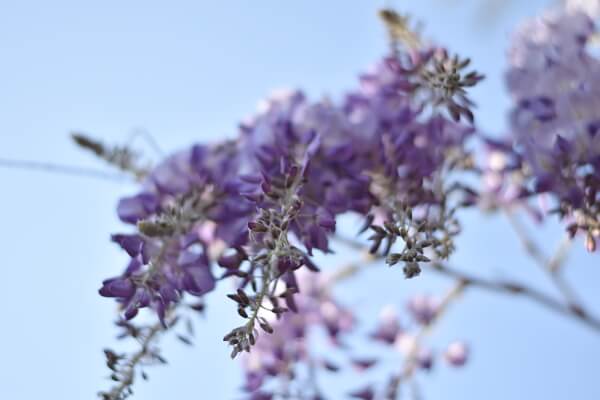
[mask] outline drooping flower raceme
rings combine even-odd
[[[119,300],[125,321],[133,319],[143,307],[155,311],[165,327],[184,297],[201,298],[214,289],[218,280],[230,280],[236,287],[229,296],[244,322],[223,337],[232,347],[232,358],[256,345],[259,351],[275,353],[274,358],[266,355],[258,367],[255,356],[247,387],[256,389],[267,376],[290,373],[288,362],[304,359],[302,345],[281,348],[281,343],[304,338],[306,326],[318,322],[334,337],[342,329],[339,312],[352,319],[316,290],[299,286],[297,274],[306,270],[319,271],[312,257],[317,250],[328,254],[338,215],[352,212],[365,218],[365,230],[372,229],[372,253],[387,257],[388,264],[403,263],[406,278],[417,276],[421,265],[435,258],[447,258],[453,250],[453,237],[460,231],[456,210],[474,203],[474,191],[456,181],[453,172],[470,170],[472,158],[465,144],[475,130],[466,120],[473,120],[465,90],[483,78],[474,72],[462,73],[470,62],[449,56],[443,49],[432,48],[387,56],[361,77],[358,87],[346,94],[338,104],[329,100],[311,101],[300,91],[280,91],[261,103],[257,113],[240,124],[237,138],[213,145],[196,145],[170,156],[145,176],[139,193],[121,200],[117,211],[122,221],[134,225],[135,233],[113,235],[113,239],[132,258],[123,274],[105,281],[99,294]],[[265,317],[265,312],[271,313],[275,320]]]
[[[138,232],[133,234],[117,234],[112,239],[127,252],[131,260],[122,276],[106,280],[100,290],[100,295],[117,298],[122,302],[125,319],[132,319],[137,313],[139,308],[150,307],[156,311],[161,319],[171,304],[177,303],[184,293],[200,297],[215,288],[215,279],[207,249],[217,238],[233,247],[245,239],[245,217],[253,211],[251,205],[244,203],[234,187],[233,179],[237,170],[236,151],[234,142],[213,147],[196,146],[171,156],[154,170],[145,180],[142,193],[120,200],[118,207],[119,216],[124,222],[136,224]]]
[[[468,169],[470,157],[465,146],[467,139],[474,133],[471,126],[454,122],[437,111],[432,114],[424,110],[431,100],[436,104],[438,87],[429,87],[428,82],[436,71],[443,76],[447,71],[438,65],[453,64],[457,60],[449,60],[443,50],[433,49],[429,51],[413,53],[410,60],[386,59],[361,77],[361,89],[349,95],[344,106],[350,120],[362,127],[361,131],[370,133],[366,136],[370,141],[371,156],[368,172],[371,179],[370,189],[377,201],[377,205],[372,209],[369,221],[382,220],[384,225],[371,225],[373,245],[372,251],[377,251],[384,242],[383,251],[390,266],[403,261],[405,275],[409,278],[419,274],[420,269],[418,263],[429,261],[423,250],[428,247],[436,257],[445,258],[453,251],[452,238],[459,230],[457,222],[453,217],[456,207],[466,201],[470,193],[459,185],[451,185],[451,172],[457,169]],[[393,252],[392,247],[399,238],[405,243],[404,249],[399,253]],[[450,101],[452,91],[447,88],[444,98]],[[456,194],[460,198],[453,206],[450,201]],[[480,80],[481,76],[471,75],[469,79]],[[451,113],[459,120],[461,116]],[[426,73],[432,67],[434,72]]]

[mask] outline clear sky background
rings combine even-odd
[[[136,128],[148,130],[167,152],[197,141],[217,140],[234,134],[237,122],[255,110],[256,102],[276,87],[303,87],[313,99],[328,93],[334,97],[356,84],[356,75],[386,51],[385,34],[375,14],[385,1],[136,1],[0,1],[0,157],[46,161],[101,168],[101,164],[72,146],[67,133],[80,129],[112,143],[123,143]],[[0,397],[4,399],[94,399],[96,391],[108,387],[102,348],[114,345],[114,303],[96,295],[101,279],[120,273],[127,257],[108,241],[111,233],[124,229],[113,211],[119,197],[137,190],[129,184],[37,172],[0,169],[0,316]],[[522,300],[499,297],[472,290],[451,310],[430,341],[439,350],[452,339],[463,338],[471,343],[474,357],[462,371],[443,366],[420,380],[424,398],[429,400],[600,399],[600,335]],[[496,135],[503,131],[508,100],[501,80],[510,31],[519,20],[540,10],[549,0],[514,1],[500,9],[485,12],[482,0],[423,0],[390,2],[425,22],[425,35],[474,60],[474,66],[489,77],[474,93],[479,104],[478,123]],[[163,348],[171,366],[152,368],[150,382],[137,385],[135,399],[239,399],[240,371],[220,337],[238,321],[233,308],[221,295],[229,288],[223,287],[210,296],[207,320],[197,323],[198,343],[193,349],[167,339]],[[553,291],[545,278],[524,255],[505,220],[469,212],[464,217],[465,232],[453,263],[485,276],[528,278],[541,289]],[[379,308],[391,302],[400,308],[411,293],[447,288],[450,283],[428,274],[407,282],[400,271],[381,267],[350,282],[339,291],[344,301],[358,310],[366,327],[372,327]],[[587,305],[600,312],[598,255],[586,255],[578,242],[568,262],[567,276],[578,288]],[[529,227],[549,250],[561,239],[562,231],[555,223]],[[336,381],[324,380],[335,394],[354,387],[364,378]],[[363,348],[364,355],[378,349]]]

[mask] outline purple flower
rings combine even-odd
[[[392,306],[388,305],[381,310],[380,312],[378,325],[375,331],[370,335],[374,339],[389,345],[393,344],[395,341],[397,336],[401,333],[401,329],[398,318],[396,309]]]
[[[103,282],[102,287],[99,291],[99,294],[105,297],[113,297],[128,298],[132,296],[135,291],[135,287],[132,281],[128,278],[116,277],[118,278],[114,278],[108,279]]]
[[[418,353],[417,355],[417,359],[416,359],[418,367],[424,370],[430,370],[433,368],[434,358],[433,360],[433,355],[430,349],[426,348],[421,348]]]
[[[157,239],[144,238],[138,235],[114,235],[113,240],[126,250],[132,259],[128,267],[122,276],[105,280],[99,292],[103,296],[116,298],[121,302],[125,318],[130,319],[137,315],[138,309],[150,307],[156,311],[161,319],[169,306],[178,302],[184,292],[194,296],[201,296],[214,289],[215,285],[215,279],[212,274],[208,259],[198,237],[194,240],[173,240],[163,244]]]
[[[272,207],[270,199],[279,182],[292,182],[299,173],[305,178],[297,188],[296,193],[303,203],[291,230],[299,237],[311,254],[313,247],[328,252],[328,235],[334,231],[336,215],[349,211],[367,212],[372,202],[372,197],[368,190],[368,178],[363,173],[363,161],[358,157],[357,150],[348,142],[350,129],[347,125],[343,111],[328,103],[309,103],[301,92],[292,91],[279,93],[265,101],[256,116],[241,126],[240,136],[243,148],[241,169],[243,173],[259,173],[261,177],[254,188],[246,187],[245,197],[256,201],[259,207]]]
[[[482,176],[482,188],[476,199],[480,206],[485,210],[492,210],[517,204],[524,205],[522,201],[526,193],[527,177],[522,168],[522,160],[519,154],[514,150],[512,145],[509,140],[497,140],[488,138],[484,138],[484,148],[483,159],[481,162]]]
[[[417,295],[410,299],[407,305],[407,308],[414,320],[420,324],[427,325],[435,318],[438,311],[439,305],[439,301],[435,298],[430,296],[422,295]]]
[[[374,366],[377,362],[377,359],[371,358],[359,358],[351,360],[352,364],[358,372],[363,372]]]
[[[135,257],[140,254],[141,254],[145,243],[142,237],[138,235],[133,235],[117,234],[112,236],[112,240],[120,245],[122,249],[126,251],[130,257]]]
[[[370,386],[349,393],[349,396],[352,398],[364,400],[373,400],[375,397],[375,393],[372,387]]]
[[[125,222],[130,223],[134,223],[151,215],[159,210],[159,199],[155,194],[149,193],[140,193],[138,195],[121,199],[117,207],[117,212],[120,219]]]
[[[449,344],[445,352],[444,356],[447,362],[451,365],[457,367],[463,366],[467,362],[469,355],[469,350],[467,345],[464,342],[456,341]]]

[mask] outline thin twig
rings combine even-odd
[[[355,239],[344,236],[339,234],[340,233],[335,233],[332,238],[335,241],[351,249],[356,250],[362,251],[363,250],[368,249],[367,245]]]
[[[327,281],[329,285],[333,285],[338,283],[341,281],[351,277],[380,258],[372,254],[367,251],[363,251],[359,260],[355,262],[351,262],[345,265],[339,267],[329,276]]]
[[[388,394],[389,400],[394,400],[397,394],[399,386],[403,383],[411,379],[418,364],[418,355],[421,343],[425,337],[429,335],[447,311],[451,303],[459,297],[467,286],[468,282],[459,278],[456,283],[446,295],[441,300],[435,314],[432,319],[428,324],[423,325],[415,337],[414,344],[407,355],[404,367],[399,375],[391,383],[392,387],[388,388]]]
[[[525,228],[511,210],[506,210],[505,214],[513,229],[517,235],[522,245],[529,256],[543,269],[547,269],[547,259],[540,248],[533,239],[531,239],[527,233]]]
[[[564,264],[569,251],[571,247],[573,242],[571,238],[566,234],[558,247],[555,252],[553,256],[548,262],[548,268],[552,273],[557,274],[561,271],[561,269]]]
[[[138,137],[143,139],[154,152],[160,157],[164,157],[164,152],[158,144],[158,143],[152,135],[146,129],[142,128],[138,128],[133,131],[128,140],[126,147],[130,147]]]
[[[163,326],[161,322],[158,322],[150,328],[148,332],[140,342],[140,349],[132,355],[125,368],[119,372],[119,384],[113,387],[109,392],[101,393],[101,397],[106,400],[118,400],[122,399],[133,384],[138,365],[150,354],[150,345],[157,335],[163,330]]]
[[[538,266],[549,278],[571,308],[583,311],[583,307],[577,298],[575,292],[564,278],[559,274],[566,258],[567,253],[570,247],[570,240],[567,236],[557,249],[555,253],[551,258],[547,258],[534,240],[528,235],[527,231],[523,225],[513,212],[506,210],[507,218],[521,242],[525,250]]]
[[[88,177],[124,183],[130,183],[128,177],[122,174],[116,174],[94,169],[90,169],[82,167],[45,162],[41,162],[28,160],[20,160],[0,158],[0,167],[5,168],[32,170],[70,175],[77,176]]]
[[[510,295],[518,295],[533,301],[552,311],[580,322],[596,331],[600,332],[600,319],[581,309],[566,305],[546,294],[538,290],[516,282],[506,281],[495,281],[477,277],[461,271],[449,267],[437,262],[431,262],[431,266],[433,270],[450,277],[464,281],[466,285],[480,288],[499,293]]]
[[[495,281],[477,277],[453,268],[444,265],[438,262],[433,262],[429,264],[433,270],[443,274],[465,282],[469,285],[497,293],[519,295],[543,306],[549,310],[575,320],[595,330],[600,332],[600,318],[594,316],[589,312],[577,304],[569,303],[566,305],[562,302],[538,290],[518,282],[510,281]],[[343,280],[347,276],[351,276],[360,270],[360,265],[350,264],[344,268],[340,268],[335,274],[332,283],[336,283],[335,275],[339,276],[339,280]],[[555,255],[549,262],[550,266],[562,263],[561,259],[564,259],[567,245],[562,243]],[[358,243],[353,241],[349,241],[354,248]],[[374,258],[369,261],[377,260],[377,256],[371,256],[376,258]]]

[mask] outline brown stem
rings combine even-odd
[[[400,374],[393,379],[388,388],[388,400],[394,400],[397,395],[398,389],[401,384],[411,379],[418,364],[418,355],[420,344],[426,336],[430,334],[442,317],[447,311],[452,302],[460,296],[466,287],[468,283],[462,279],[458,279],[456,283],[451,289],[443,298],[440,303],[435,314],[430,322],[421,328],[415,337],[414,345],[408,354],[403,368]]]
[[[593,316],[583,309],[564,304],[550,296],[538,290],[516,282],[506,281],[495,281],[477,277],[450,267],[438,262],[431,262],[431,266],[433,270],[450,277],[464,281],[467,286],[471,286],[503,294],[520,296],[533,301],[543,306],[552,311],[580,322],[596,331],[600,332],[600,320]]]
[[[363,243],[358,240],[341,235],[339,233],[335,233],[332,238],[334,241],[338,242],[346,247],[350,249],[361,251],[365,250],[365,246],[367,245]]]
[[[353,276],[359,272],[367,266],[372,264],[380,258],[364,250],[361,254],[361,258],[356,262],[352,262],[341,266],[336,269],[328,279],[328,284],[333,285],[337,284],[337,283]]]
[[[570,307],[580,313],[586,313],[585,308],[578,299],[573,289],[560,273],[566,257],[571,241],[567,236],[566,238],[557,249],[552,257],[547,258],[534,240],[530,236],[525,228],[518,218],[508,209],[506,213],[508,219],[515,232],[519,238],[525,250],[538,266],[549,278]]]
[[[49,162],[43,162],[27,160],[21,160],[0,158],[0,168],[7,168],[27,170],[32,170],[77,176],[113,181],[121,183],[129,183],[131,182],[125,174],[116,174],[88,168],[69,165],[58,164]]]

